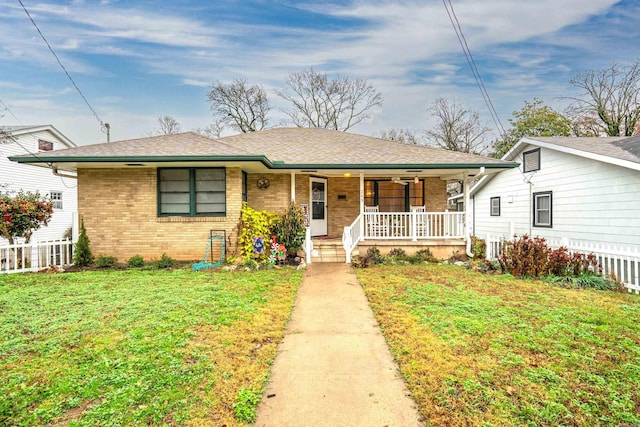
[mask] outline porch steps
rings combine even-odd
[[[337,262],[344,263],[346,259],[346,256],[341,239],[321,240],[313,239],[313,248],[311,258],[312,263],[327,262]]]

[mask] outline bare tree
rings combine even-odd
[[[249,86],[245,78],[239,78],[230,83],[225,83],[217,81],[212,84],[211,88],[207,94],[208,99],[211,103],[211,110],[218,121],[217,123],[221,123],[243,133],[251,132],[261,130],[266,128],[268,124],[267,116],[271,108],[266,92],[260,85],[255,85]]]
[[[570,121],[571,135],[578,137],[594,137],[607,136],[606,129],[604,124],[595,113],[590,112],[584,113],[585,112],[576,111],[574,107],[570,107],[565,110],[564,114]]]
[[[162,116],[157,116],[158,127],[144,133],[148,136],[152,136],[165,135],[176,134],[181,132],[181,127],[178,121],[174,117],[167,115]]]
[[[215,122],[204,128],[198,128],[194,129],[194,132],[210,138],[219,138],[224,130],[224,123],[220,120],[216,120]]]
[[[592,114],[597,116],[604,125],[606,134],[610,136],[632,136],[637,123],[640,119],[640,62],[637,61],[628,66],[613,63],[611,67],[600,70],[589,70],[572,78],[569,83],[576,88],[582,91],[577,97],[570,97],[574,102],[573,106],[577,111],[586,115]]]
[[[353,126],[371,117],[371,110],[376,107],[381,107],[383,102],[382,96],[367,79],[344,76],[338,76],[331,78],[325,73],[318,73],[311,68],[310,70],[290,74],[286,81],[288,88],[282,91],[277,91],[278,95],[292,104],[291,109],[285,112],[297,127],[315,127],[346,131]]]
[[[380,132],[380,138],[392,141],[404,142],[410,144],[419,145],[423,144],[420,138],[413,130],[399,128],[401,129],[391,128],[393,129],[384,130]]]
[[[479,114],[470,110],[465,106],[459,103],[454,99],[449,100],[445,98],[437,98],[427,110],[430,115],[435,118],[436,122],[432,129],[424,131],[431,144],[437,147],[449,150],[470,153],[474,153],[478,154],[486,152],[487,148],[485,141],[485,137],[492,130],[486,126],[480,123]]]

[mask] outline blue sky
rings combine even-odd
[[[22,1],[100,118],[111,125],[113,140],[136,138],[157,127],[157,115],[171,115],[179,121],[184,131],[208,126],[212,121],[205,93],[212,82],[244,77],[251,83],[265,86],[274,107],[272,123],[286,118],[280,110],[287,107],[274,91],[282,87],[288,74],[310,68],[325,72],[367,78],[384,97],[384,105],[368,120],[351,131],[372,136],[388,128],[424,129],[431,126],[425,110],[436,97],[455,97],[480,113],[490,127],[495,128],[462,52],[441,0],[409,1],[271,1],[265,0],[185,1]],[[559,109],[569,102],[561,97],[572,95],[568,80],[582,71],[640,60],[639,0],[452,0],[469,46],[503,125],[507,127],[511,112],[536,97]],[[105,141],[97,120],[75,90],[36,31],[17,0],[0,0],[0,100],[11,108],[0,119],[0,124],[52,124],[79,145]]]

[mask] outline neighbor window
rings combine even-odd
[[[221,217],[226,215],[226,174],[224,168],[164,168],[158,170],[158,207],[160,216],[204,216]]]
[[[490,200],[490,215],[493,216],[500,216],[500,197],[492,197]]]
[[[56,191],[51,191],[50,194],[50,198],[54,209],[63,209],[63,205],[62,192]]]
[[[523,153],[523,172],[530,172],[540,170],[541,166],[540,165],[540,148],[529,151]]]
[[[38,150],[41,151],[52,151],[53,149],[53,143],[48,141],[42,140],[38,140]]]
[[[540,192],[533,194],[533,226],[544,227],[552,227],[552,192]]]

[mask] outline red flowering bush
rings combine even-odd
[[[14,238],[23,237],[28,243],[33,232],[50,221],[53,211],[53,206],[50,200],[41,196],[39,192],[33,193],[20,191],[14,196],[7,194],[0,194],[0,235],[8,240],[10,244],[14,244]]]

